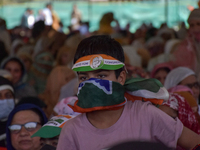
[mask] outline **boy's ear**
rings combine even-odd
[[[122,73],[121,71],[120,74],[117,80],[118,80],[118,81],[121,85],[125,85],[124,84],[126,80],[126,73],[123,69]]]

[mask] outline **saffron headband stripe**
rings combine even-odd
[[[75,62],[78,63],[84,61],[90,60],[93,56],[100,56],[105,59],[114,60],[118,60],[108,55],[104,54],[95,54],[93,55],[88,55],[80,58]]]

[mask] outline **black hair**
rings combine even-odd
[[[40,21],[35,22],[33,26],[32,33],[32,37],[35,38],[39,37],[41,34],[45,29],[45,25],[44,21],[40,20]]]
[[[46,4],[46,7],[51,6],[52,6],[52,3],[50,2]]]
[[[159,69],[155,72],[155,74],[162,70],[166,71],[168,73],[172,70],[167,67],[164,67]]]
[[[124,57],[124,52],[122,47],[119,42],[118,42],[109,36],[107,35],[95,35],[97,36],[93,36],[86,38],[80,42],[76,51],[74,59],[74,63],[80,58],[84,56],[95,54],[106,54],[115,58],[124,63],[125,58]],[[124,70],[124,67],[123,67],[119,69],[114,71],[117,79],[121,72],[122,71]]]

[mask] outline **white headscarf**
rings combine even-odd
[[[169,73],[166,78],[164,85],[165,88],[168,89],[175,86],[179,84],[182,80],[191,75],[195,75],[195,72],[192,70],[186,67],[180,67],[176,68],[169,72]]]

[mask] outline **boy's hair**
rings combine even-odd
[[[80,58],[84,56],[96,54],[105,54],[113,57],[124,63],[124,52],[120,44],[115,40],[109,36],[107,35],[95,35],[97,36],[92,36],[88,38],[86,38],[79,43],[77,50],[75,54],[74,61],[74,63]],[[124,70],[124,67],[114,71],[117,79],[121,72],[122,71]]]

